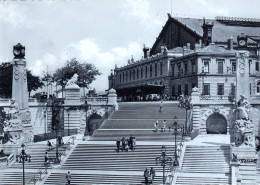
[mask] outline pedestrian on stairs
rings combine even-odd
[[[66,174],[67,184],[70,185],[71,177],[70,171],[68,171],[67,176]]]
[[[49,160],[48,154],[49,153],[45,152],[45,156],[44,165],[46,169],[46,171],[47,171]]]
[[[159,112],[162,112],[163,106],[163,102],[161,100]]]
[[[116,143],[117,149],[118,153],[120,149],[120,139],[118,137]]]
[[[163,131],[164,133],[167,126],[166,120],[164,120],[163,123]]]
[[[53,150],[52,149],[52,145],[50,141],[48,141],[47,144],[49,151]]]
[[[144,172],[145,184],[148,184],[148,179],[150,175],[149,176],[149,172],[147,168],[146,169]]]
[[[155,130],[153,131],[157,132],[158,130],[158,119],[154,124],[154,128]]]
[[[155,175],[156,174],[154,169],[152,168],[154,167],[151,167],[150,172],[150,178],[152,185],[153,183],[153,182]]]
[[[133,137],[132,142],[132,149],[134,152],[136,144],[136,139],[137,138]]]
[[[125,151],[128,152],[129,151],[129,147],[128,143],[129,143],[127,139],[125,142]]]
[[[132,134],[130,134],[129,143],[129,148],[131,148],[132,150],[133,146],[133,138]]]
[[[122,150],[124,151],[125,150],[126,142],[125,138],[123,136],[122,141]]]

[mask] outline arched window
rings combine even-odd
[[[260,95],[260,81],[258,81],[256,85],[256,94]]]

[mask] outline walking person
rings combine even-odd
[[[161,100],[159,112],[162,112],[163,106],[163,102]]]
[[[163,131],[164,133],[167,126],[166,120],[164,120],[163,123]]]
[[[125,151],[128,152],[129,150],[129,145],[128,138],[125,142]]]
[[[117,152],[119,152],[120,148],[120,139],[118,137],[116,143],[117,148]]]
[[[71,179],[71,175],[69,170],[66,176],[67,182],[68,185],[70,185]]]
[[[124,152],[125,148],[126,141],[124,137],[122,139],[122,149]]]
[[[129,143],[129,148],[132,149],[133,147],[133,138],[132,134],[130,134]]]
[[[158,130],[158,119],[154,124],[154,128],[155,130],[153,131],[157,132]]]
[[[153,181],[156,174],[154,169],[152,168],[154,167],[151,167],[150,172],[150,178],[152,185],[153,183]]]
[[[52,145],[50,141],[47,142],[48,150],[51,151],[52,149]]]
[[[44,163],[46,170],[47,171],[49,160],[48,154],[49,153],[45,152],[45,158]]]
[[[136,144],[136,140],[135,137],[133,137],[132,142],[132,149],[134,152]]]
[[[148,184],[149,172],[147,168],[146,169],[144,172],[145,184]]]

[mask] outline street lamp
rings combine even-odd
[[[188,129],[188,117],[187,112],[190,108],[191,110],[191,105],[190,101],[191,101],[189,97],[187,96],[181,95],[181,97],[179,101],[179,107],[181,108],[185,108],[185,114],[186,112],[185,117],[186,117],[184,129],[184,134],[185,136],[189,136],[191,131],[192,130]]]
[[[171,166],[172,164],[172,158],[167,156],[166,153],[166,147],[163,145],[161,149],[161,153],[162,152],[160,157],[156,157],[156,165],[160,165],[163,166],[163,184],[165,184],[165,166],[167,165]]]
[[[21,146],[21,149],[22,147],[20,155],[16,155],[16,162],[22,163],[23,167],[23,185],[25,185],[25,176],[24,165],[25,161],[31,162],[31,156],[26,154],[25,150],[25,146],[23,143]]]
[[[178,120],[176,114],[174,117],[174,122],[173,126],[174,128],[175,142],[175,147],[174,156],[174,160],[173,164],[174,166],[178,166],[179,165],[178,161],[177,150],[177,134],[179,133],[178,130],[178,121],[177,123]]]

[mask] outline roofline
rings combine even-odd
[[[156,40],[153,45],[151,49],[151,51],[153,50],[155,46],[158,42],[160,37],[168,25],[169,23],[170,25],[171,21],[175,22],[180,25],[187,29],[187,30],[193,34],[194,34],[202,39],[202,35],[199,34],[195,31],[188,27],[184,24],[173,17],[168,13],[168,19],[163,27],[163,28],[156,39]],[[170,49],[172,48],[167,48]]]
[[[195,53],[191,53],[177,58],[175,58],[170,61],[178,61],[188,58],[196,56],[214,56],[214,57],[218,56],[225,57],[229,57],[236,56],[236,55],[235,51],[234,53],[228,53],[220,52],[222,53],[206,52],[193,52]]]

